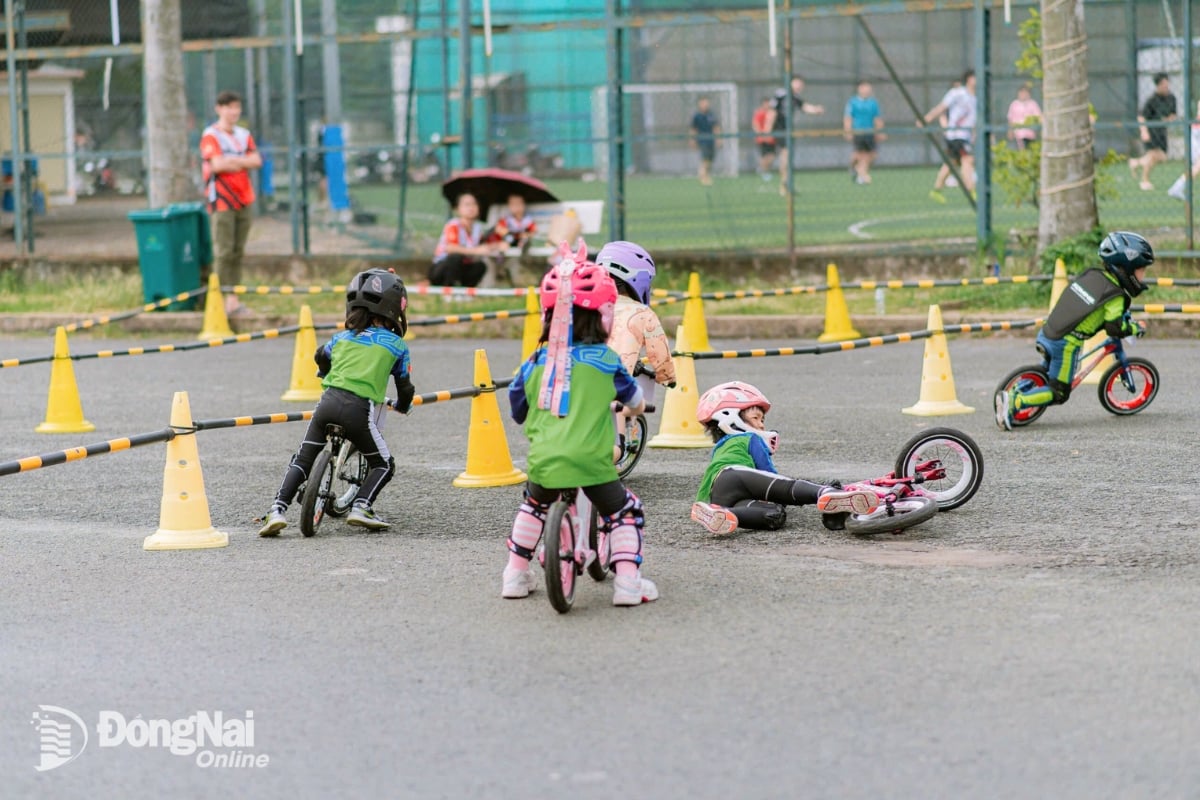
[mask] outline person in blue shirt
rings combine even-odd
[[[395,462],[380,431],[379,418],[385,409],[387,379],[392,378],[397,392],[394,408],[401,413],[409,413],[415,393],[411,378],[410,354],[403,337],[407,329],[407,293],[403,281],[390,270],[372,269],[358,274],[347,287],[346,328],[318,349],[314,357],[325,389],[314,412],[304,438],[288,467],[274,501],[258,534],[265,537],[276,536],[287,524],[285,512],[309,474],[313,464],[326,443],[326,427],[331,424],[342,426],[346,437],[365,458],[369,471],[358,491],[346,519],[348,524],[378,531],[390,526],[373,511],[373,502],[394,474]]]
[[[857,85],[856,94],[847,101],[844,112],[843,121],[845,139],[852,144],[850,166],[851,178],[858,185],[871,184],[870,168],[878,154],[878,144],[887,137],[881,132],[884,124],[878,101],[873,95],[873,88],[868,80],[860,80]]]
[[[711,170],[718,141],[716,137],[720,134],[720,126],[716,117],[710,109],[710,102],[707,97],[701,97],[697,102],[697,108],[691,119],[690,127],[692,135],[692,146],[699,151],[700,157],[698,176],[702,185],[712,185]]]

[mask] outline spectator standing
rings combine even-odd
[[[963,75],[962,86],[952,88],[935,107],[925,114],[923,120],[918,121],[919,125],[927,124],[946,114],[945,144],[951,160],[958,166],[966,189],[974,196],[975,190],[975,174],[973,166],[972,141],[976,118],[975,75],[973,70],[967,70]],[[947,198],[941,193],[951,172],[949,166],[943,162],[936,176],[934,188],[930,191],[930,198],[944,204]]]
[[[1006,116],[1009,126],[1008,137],[1013,143],[1016,149],[1026,149],[1037,137],[1037,133],[1033,128],[1019,126],[1039,123],[1042,113],[1039,104],[1033,99],[1028,85],[1023,85],[1018,89],[1017,96],[1009,105]]]
[[[759,163],[758,172],[764,181],[769,181],[777,149],[775,138],[772,132],[770,119],[771,97],[763,97],[755,111],[752,118],[752,128],[755,134],[755,141],[759,151]]]
[[[248,170],[262,167],[262,160],[249,129],[237,125],[242,113],[241,96],[235,92],[222,90],[216,102],[217,121],[205,129],[200,140],[200,149],[208,208],[211,215],[214,258],[214,267],[223,282],[236,285],[242,282],[242,260],[252,221],[252,206],[255,194]],[[227,314],[238,314],[246,311],[235,294],[225,296]]]
[[[871,184],[869,170],[878,153],[878,143],[886,137],[881,132],[884,124],[879,105],[869,81],[861,80],[857,83],[856,94],[847,101],[844,112],[843,121],[845,139],[852,144],[850,167],[852,181],[859,185]]]
[[[697,108],[691,119],[692,146],[699,151],[700,158],[698,176],[701,184],[707,186],[712,184],[711,169],[717,143],[716,137],[720,132],[719,122],[710,109],[710,101],[705,97],[700,97],[697,102]]]
[[[1200,174],[1200,102],[1197,102],[1196,121],[1192,124],[1190,133],[1191,139],[1191,174],[1194,182]],[[1187,170],[1185,170],[1167,191],[1168,196],[1186,202],[1188,201],[1186,190]]]
[[[1136,179],[1140,168],[1139,188],[1144,191],[1150,191],[1155,188],[1149,179],[1153,167],[1167,159],[1168,138],[1166,129],[1162,127],[1147,127],[1146,122],[1168,122],[1177,119],[1177,102],[1175,96],[1170,92],[1168,74],[1160,72],[1154,76],[1155,91],[1146,101],[1138,118],[1140,137],[1145,146],[1145,152],[1141,157],[1129,160],[1131,172]]]
[[[779,163],[781,181],[779,191],[782,196],[786,196],[788,171],[791,167],[791,154],[790,145],[787,140],[786,119],[789,92],[783,88],[775,91],[771,104],[770,129],[775,133],[777,148],[781,155]],[[790,94],[792,106],[804,114],[819,115],[825,113],[822,105],[806,102],[801,98],[806,84],[801,76],[793,76],[790,82]]]

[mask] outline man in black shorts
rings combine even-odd
[[[711,174],[711,166],[715,156],[716,137],[720,132],[719,122],[710,109],[710,101],[705,97],[701,97],[697,102],[697,109],[692,118],[690,126],[692,135],[692,146],[699,150],[700,160],[698,176],[701,184],[706,185],[712,185]]]
[[[779,89],[774,94],[769,115],[770,129],[775,132],[777,146],[780,152],[779,166],[780,172],[780,194],[786,196],[788,172],[791,167],[791,153],[786,133],[786,124],[787,102],[789,94],[787,90]],[[806,102],[801,98],[806,84],[801,77],[796,76],[791,79],[790,86],[791,103],[795,109],[805,114],[816,115],[825,113],[823,106]]]
[[[1177,105],[1175,96],[1170,92],[1168,74],[1159,72],[1154,77],[1155,91],[1146,101],[1138,118],[1140,138],[1146,148],[1143,157],[1128,160],[1132,176],[1138,179],[1138,170],[1141,170],[1139,188],[1145,192],[1155,189],[1149,178],[1151,170],[1158,164],[1166,160],[1168,143],[1167,130],[1162,127],[1147,127],[1146,122],[1168,122],[1177,119]]]

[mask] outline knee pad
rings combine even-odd
[[[642,563],[642,550],[644,519],[644,508],[639,498],[626,489],[626,504],[614,514],[600,517],[608,537],[610,553],[610,563],[629,561],[639,565]]]
[[[764,520],[769,530],[777,530],[781,528],[786,524],[787,518],[787,514],[784,507],[776,504],[774,508],[766,509],[764,513]]]
[[[546,515],[550,507],[549,503],[543,504],[534,499],[526,488],[523,501],[518,510],[511,534],[507,541],[508,550],[522,558],[531,560],[536,556],[535,549],[543,531]],[[522,539],[525,543],[518,542],[517,538]]]
[[[523,501],[520,510],[529,513],[541,522],[544,522],[551,503],[542,503],[533,498],[527,488],[523,492]]]
[[[1049,385],[1054,397],[1053,404],[1062,404],[1068,401],[1071,392],[1071,385],[1052,378],[1049,381]]]

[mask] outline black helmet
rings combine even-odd
[[[407,307],[407,292],[402,279],[390,270],[375,268],[360,273],[354,277],[347,287],[347,315],[352,309],[361,308],[390,321],[396,325],[401,336],[405,334],[407,327],[406,311]]]
[[[1152,248],[1148,241],[1140,235],[1132,232],[1115,231],[1108,234],[1099,246],[1099,255],[1108,271],[1116,277],[1121,287],[1131,296],[1136,296],[1146,289],[1147,285],[1136,278],[1133,273],[1137,269],[1149,266],[1155,261]]]

